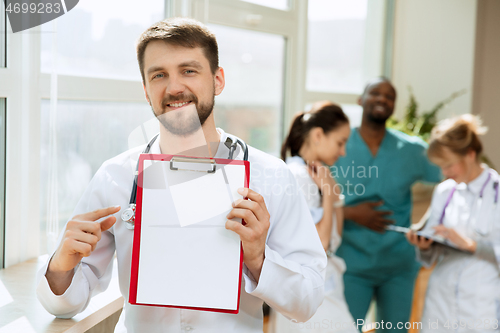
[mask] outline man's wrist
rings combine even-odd
[[[59,276],[64,276],[70,274],[73,270],[74,272],[74,268],[67,270],[61,267],[56,257],[55,253],[50,260],[47,269],[47,273],[57,274]]]
[[[264,253],[262,256],[248,261],[245,261],[245,264],[250,272],[254,280],[258,283],[263,265],[265,257]]]
[[[63,270],[57,268],[52,261],[53,258],[51,258],[45,276],[48,282],[50,288],[55,295],[60,295],[64,294],[71,284],[74,274],[74,268],[67,271]]]
[[[355,221],[355,210],[353,206],[345,206],[343,207],[344,219],[347,219]]]

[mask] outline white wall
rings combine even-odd
[[[487,155],[497,169],[500,168],[500,151],[497,146],[500,141],[500,131],[498,131],[498,125],[500,125],[500,21],[500,1],[496,0],[481,0],[478,4],[478,13],[476,43],[476,56],[474,82],[473,111],[481,116],[485,124],[489,127],[489,132],[483,137],[484,148]]]
[[[477,0],[398,0],[396,3],[393,66],[393,81],[398,91],[398,99],[396,109],[396,116],[401,117],[409,97],[407,86],[412,86],[421,111],[428,111],[438,102],[444,99],[454,92],[466,88],[468,93],[460,97],[450,104],[438,117],[442,118],[453,114],[461,114],[471,112],[474,63],[474,56]]]

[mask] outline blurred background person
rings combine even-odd
[[[286,162],[304,194],[314,220],[322,244],[328,256],[328,262],[325,283],[325,299],[315,315],[308,322],[298,324],[296,320],[291,321],[272,310],[270,322],[270,332],[281,333],[306,332],[356,332],[352,325],[354,321],[348,309],[344,297],[342,275],[345,270],[345,262],[334,254],[340,244],[343,225],[343,215],[342,211],[343,197],[330,173],[328,166],[333,165],[339,157],[345,155],[345,146],[350,134],[350,128],[348,119],[340,107],[329,102],[314,105],[311,111],[297,115],[293,121],[288,135],[282,147],[281,156]],[[292,156],[287,158],[287,152]]]
[[[499,177],[497,172],[479,161],[483,149],[479,136],[486,132],[477,116],[466,114],[455,118],[444,120],[434,128],[431,136],[428,153],[430,159],[439,166],[447,179],[436,188],[432,200],[430,217],[422,232],[426,234],[440,236],[450,241],[462,251],[454,249],[417,235],[412,231],[407,234],[408,241],[417,247],[417,259],[426,266],[430,266],[437,262],[429,281],[423,313],[423,332],[452,329],[460,331],[475,332],[496,331],[498,327],[498,315],[500,311],[500,285],[499,266],[500,244],[500,211],[497,206]],[[428,323],[435,325],[430,327]]]
[[[415,259],[414,251],[403,235],[393,232],[385,234],[386,226],[390,224],[406,227],[411,225],[412,195],[411,188],[416,181],[439,182],[441,177],[439,168],[430,163],[426,155],[427,144],[423,140],[392,129],[386,129],[386,122],[393,113],[397,94],[395,88],[387,78],[376,78],[367,84],[358,102],[363,108],[361,127],[352,130],[346,149],[347,155],[339,159],[331,170],[339,185],[343,187],[345,196],[343,241],[336,254],[344,259],[347,267],[344,275],[345,295],[348,306],[355,320],[364,320],[373,297],[376,302],[377,323],[386,322],[384,328],[404,332],[408,330],[396,328],[398,322],[407,322],[410,317],[414,284],[420,266]]]

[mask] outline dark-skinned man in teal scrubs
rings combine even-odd
[[[339,160],[331,169],[333,175],[346,196],[344,210],[345,220],[342,244],[336,254],[345,260],[347,268],[344,276],[346,301],[355,320],[364,320],[372,298],[376,299],[377,309],[377,323],[381,326],[376,332],[391,331],[407,332],[404,326],[409,320],[411,308],[414,283],[419,267],[415,259],[415,250],[406,240],[403,234],[385,231],[387,224],[409,227],[412,207],[411,187],[417,181],[438,183],[442,178],[438,167],[428,161],[426,154],[427,145],[423,140],[386,127],[386,121],[393,114],[396,97],[396,91],[390,81],[384,78],[377,78],[368,83],[358,103],[364,108],[361,126],[352,131],[346,147],[347,155]]]

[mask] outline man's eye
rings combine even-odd
[[[196,72],[193,70],[186,70],[185,73],[188,74],[192,74]]]
[[[162,73],[158,73],[160,74],[156,74],[153,78],[154,79],[159,78],[163,78],[164,76],[164,74]]]

